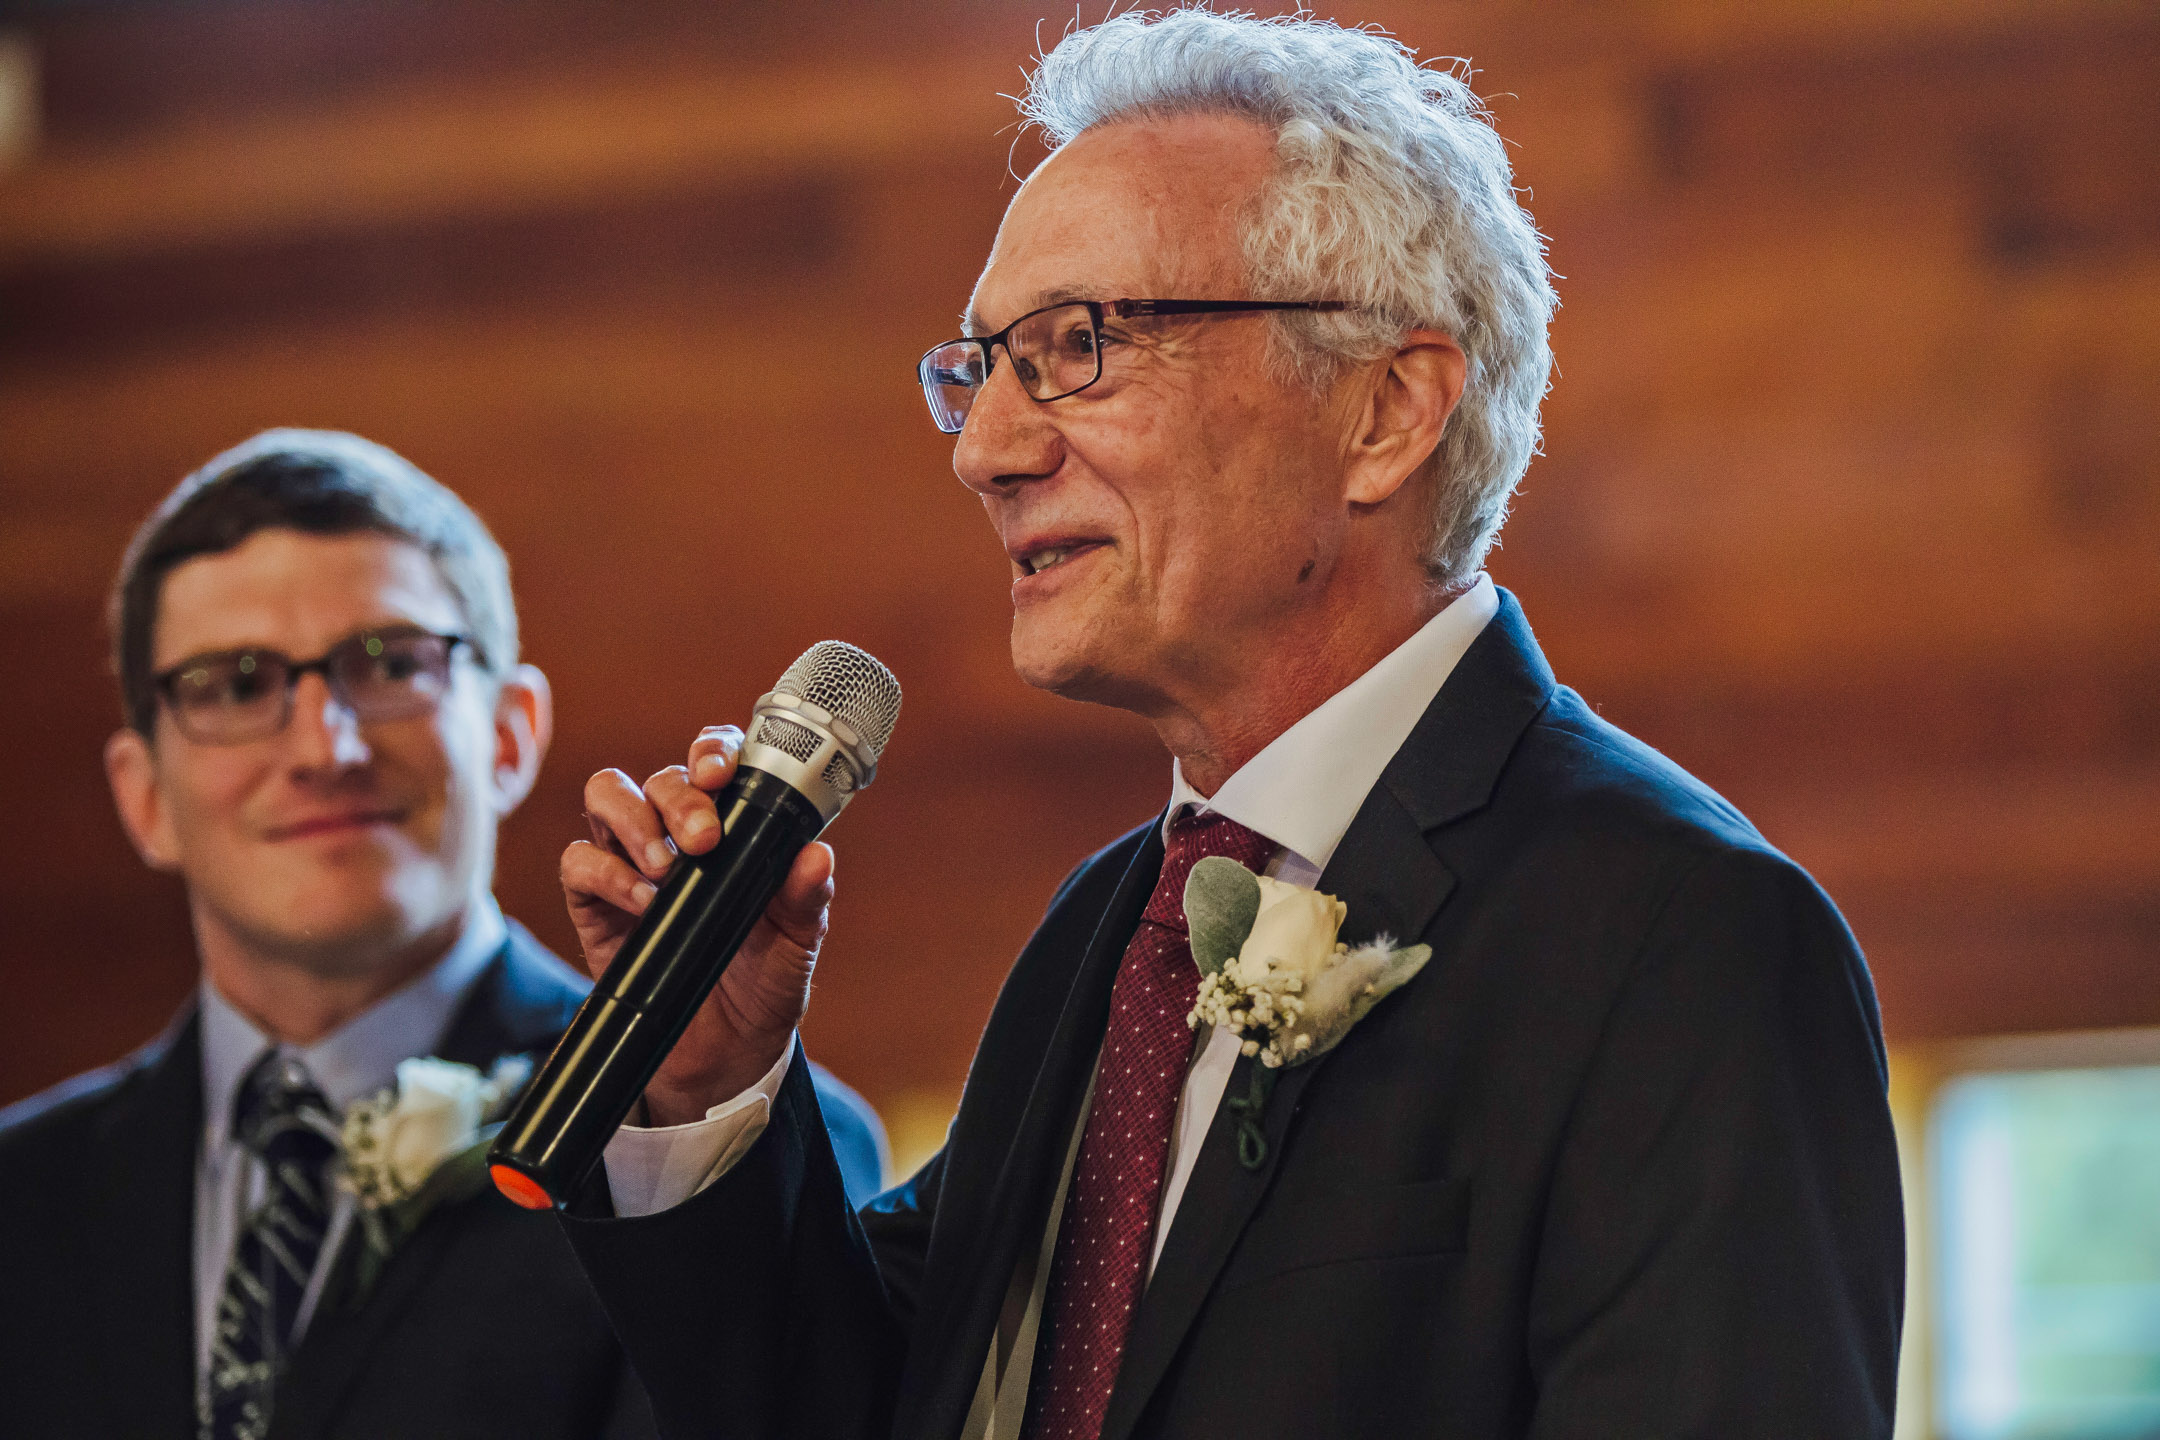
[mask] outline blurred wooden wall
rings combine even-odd
[[[0,1101],[112,1056],[156,1030],[192,981],[179,891],[139,869],[112,819],[96,756],[117,711],[103,659],[100,598],[132,525],[192,465],[264,425],[342,426],[391,444],[470,498],[512,553],[530,656],[554,677],[562,726],[539,791],[506,830],[499,886],[507,907],[558,947],[570,943],[552,873],[591,770],[669,764],[699,723],[737,717],[806,642],[843,635],[886,657],[907,684],[907,710],[876,794],[837,826],[839,907],[808,1035],[817,1053],[903,1116],[956,1088],[1003,969],[1066,868],[1161,803],[1168,765],[1144,727],[1023,689],[1006,666],[1006,565],[911,385],[913,357],[949,332],[1014,181],[1041,152],[1009,123],[1024,60],[1063,16],[1014,3],[575,6],[393,0],[40,4],[13,19],[40,76],[42,134],[0,182],[0,874]],[[1562,276],[1549,433],[1493,568],[1520,596],[1565,681],[1729,794],[1831,889],[1871,955],[1893,1038],[2160,1020],[2160,11],[2108,2],[1374,4],[1338,17],[1384,23],[1428,56],[1474,56]]]

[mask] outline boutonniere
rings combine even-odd
[[[1256,1058],[1247,1095],[1225,1102],[1239,1118],[1238,1148],[1241,1164],[1254,1171],[1264,1164],[1268,1149],[1262,1124],[1266,1102],[1282,1069],[1308,1063],[1328,1053],[1384,998],[1417,974],[1432,954],[1429,945],[1396,948],[1385,934],[1355,949],[1337,940],[1348,907],[1336,897],[1257,876],[1226,856],[1200,859],[1189,877],[1183,898],[1192,954],[1202,975],[1189,1026],[1222,1025],[1241,1037],[1241,1054]]]
[[[394,1085],[349,1107],[341,1128],[339,1185],[355,1196],[362,1246],[354,1279],[353,1303],[364,1300],[397,1247],[441,1204],[470,1197],[488,1187],[485,1153],[500,1125],[499,1119],[533,1070],[530,1057],[503,1056],[486,1075],[471,1066],[428,1056],[399,1062]]]

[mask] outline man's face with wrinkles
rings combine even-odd
[[[956,446],[956,472],[981,498],[1013,567],[1013,662],[1024,681],[1066,695],[1151,714],[1179,685],[1235,683],[1290,609],[1305,602],[1315,567],[1329,564],[1328,531],[1341,514],[1341,419],[1307,389],[1269,374],[1266,315],[1106,321],[1100,381],[1070,398],[1038,404],[1016,383],[1002,350]],[[1272,132],[1246,119],[1196,116],[1109,125],[1080,135],[1036,171],[1011,204],[970,305],[969,333],[992,333],[1033,309],[1062,300],[1256,298],[1246,283],[1240,225],[1274,173]]]

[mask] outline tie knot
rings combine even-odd
[[[1221,855],[1258,874],[1278,847],[1269,839],[1225,816],[1213,813],[1199,814],[1188,811],[1171,820],[1163,867],[1143,918],[1167,926],[1181,935],[1189,932],[1182,908],[1186,882],[1198,860]]]
[[[265,1053],[244,1077],[236,1095],[233,1116],[233,1136],[240,1144],[265,1159],[287,1158],[314,1161],[328,1157],[336,1123],[327,1100],[300,1063],[273,1050]]]

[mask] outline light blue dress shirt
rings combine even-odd
[[[303,1047],[275,1045],[205,978],[198,987],[205,1126],[198,1158],[193,1257],[196,1302],[196,1351],[198,1386],[206,1374],[218,1301],[244,1215],[263,1198],[264,1166],[231,1137],[232,1113],[239,1084],[266,1050],[274,1048],[298,1062],[337,1111],[392,1084],[399,1061],[432,1053],[442,1041],[462,1000],[507,938],[507,925],[491,898],[474,908],[459,939],[438,963],[317,1042]],[[337,1190],[324,1246],[302,1301],[294,1338],[305,1331],[353,1214],[353,1197]]]

